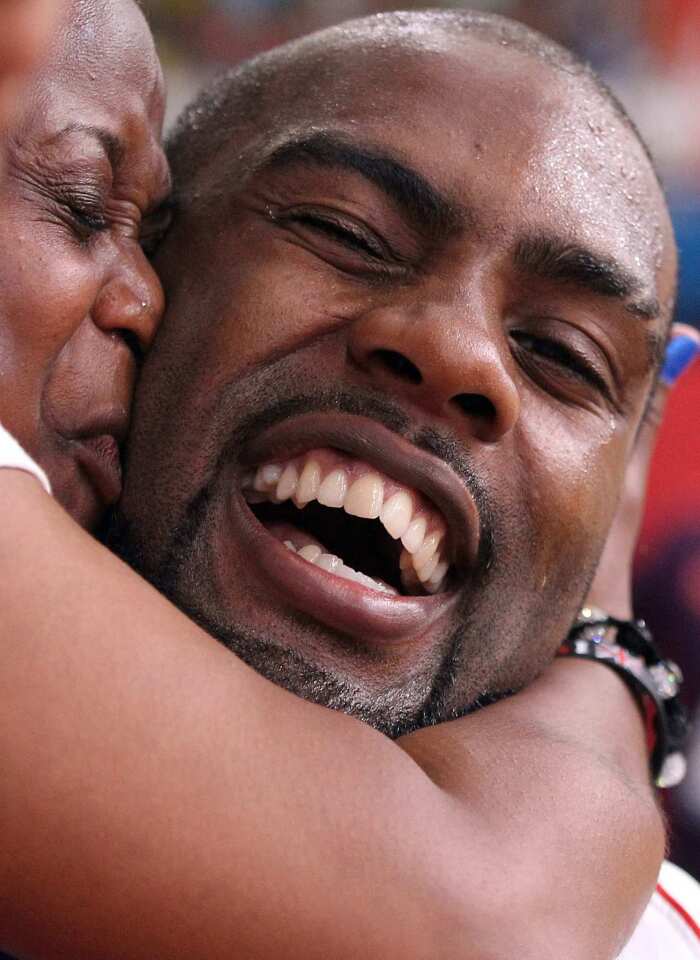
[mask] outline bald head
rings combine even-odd
[[[595,567],[656,370],[674,284],[673,242],[662,195],[643,145],[585,66],[545,39],[501,19],[458,12],[385,15],[345,24],[267,53],[224,78],[187,112],[170,147],[182,201],[156,261],[169,299],[166,316],[140,382],[123,511],[126,550],[173,598],[260,671],[309,698],[351,711],[392,732],[527,681],[551,653],[539,640],[564,635]],[[411,485],[451,510],[430,477],[467,489],[480,519],[476,537],[466,512],[450,512],[455,550],[472,550],[441,598],[364,604],[307,569],[275,540],[309,533],[351,568],[392,585],[395,571],[380,567],[383,545],[350,554],[343,529],[333,544],[323,517],[250,510],[240,494],[250,469],[313,452],[330,471],[340,451]],[[398,436],[397,460],[385,459]]]
[[[343,66],[349,55],[365,60],[379,57],[388,62],[399,51],[409,54],[430,53],[437,55],[471,39],[531,58],[573,78],[586,90],[595,90],[608,109],[634,135],[652,167],[653,163],[647,146],[620,102],[591,67],[566,48],[521,23],[491,13],[434,9],[421,12],[392,12],[346,22],[276,48],[246,62],[221,77],[202,92],[180,117],[170,141],[170,156],[182,187],[214,153],[248,130],[274,127],[294,104],[311,98],[313,90],[327,91],[326,82],[343,84]]]
[[[572,218],[583,204],[594,217],[611,216],[607,197],[616,196],[620,203],[620,224],[651,272],[664,268],[667,278],[659,305],[670,320],[675,291],[676,253],[667,207],[649,151],[623,107],[589,66],[555,42],[521,24],[496,15],[470,11],[432,10],[423,12],[391,13],[350,21],[274,49],[238,67],[214,83],[184,112],[170,141],[169,152],[180,202],[218,202],[230,191],[231,175],[246,176],[260,158],[298,135],[368,121],[380,126],[396,117],[398,104],[406,105],[404,126],[418,129],[420,109],[432,110],[431,99],[441,99],[446,85],[462,91],[456,102],[466,122],[454,111],[452,137],[465,136],[465,148],[479,150],[492,127],[501,126],[507,150],[517,141],[525,110],[535,122],[543,167],[549,165],[552,185],[563,173]],[[484,137],[479,134],[475,114],[488,101]],[[217,166],[220,177],[209,178],[202,188],[201,174]],[[599,192],[598,209],[592,210],[593,184]],[[511,162],[527,164],[524,154]]]

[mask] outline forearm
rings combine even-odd
[[[629,691],[611,669],[588,661],[559,659],[527,690],[459,721],[420,731],[403,739],[402,745],[443,789],[468,805],[472,819],[483,824],[482,836],[495,838],[501,858],[509,864],[500,894],[510,902],[514,891],[525,890],[532,899],[519,905],[547,935],[549,946],[560,945],[551,955],[602,957],[615,956],[630,934],[654,889],[666,840],[663,821],[650,780],[648,755],[640,712]]]
[[[615,864],[639,853],[635,805],[652,810],[647,792],[636,795],[615,775],[594,779],[599,759],[579,741],[569,742],[543,706],[531,714],[528,705],[537,688],[472,717],[416,736],[405,751],[356,721],[299,700],[262,679],[205,634],[72,524],[31,478],[0,470],[0,504],[4,504],[0,538],[0,599],[3,611],[0,747],[3,763],[0,883],[0,945],[29,957],[141,957],[190,955],[268,957],[528,957],[527,942],[567,935],[598,904],[614,930],[621,916],[603,900],[618,884]],[[573,862],[586,863],[583,904],[577,914],[546,912],[559,890],[571,896]],[[513,918],[540,917],[542,925],[504,926],[501,910],[506,899]],[[606,845],[614,843],[620,856],[593,880]],[[591,821],[597,824],[594,838],[581,843]],[[579,812],[572,825],[569,815],[574,799]],[[592,722],[581,700],[582,725]],[[629,915],[642,897],[633,892]],[[590,947],[590,929],[579,940]]]
[[[360,955],[363,940],[376,956],[397,956],[382,930],[400,932],[400,913],[409,938],[429,937],[410,920],[424,914],[430,857],[419,840],[407,840],[426,879],[400,878],[404,864],[399,827],[391,827],[391,809],[416,817],[424,800],[416,768],[415,801],[397,795],[397,766],[415,766],[383,738],[359,723],[303,702],[263,680],[199,630],[81,532],[24,476],[12,482],[27,493],[3,519],[0,554],[3,573],[13,571],[11,590],[3,576],[3,669],[0,680],[0,753],[3,757],[0,889],[0,944],[24,957],[164,957],[185,954],[208,957],[348,957]],[[43,550],[29,548],[35,522],[43,529]],[[363,769],[386,770],[385,782],[371,782]],[[438,793],[424,777],[423,794]]]

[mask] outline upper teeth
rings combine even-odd
[[[328,450],[318,450],[290,460],[285,463],[267,463],[243,479],[244,494],[249,501],[272,500],[277,503],[291,499],[299,508],[314,500],[328,507],[341,508],[350,515],[370,519],[378,519],[392,538],[401,540],[403,548],[400,559],[402,581],[406,587],[416,587],[419,582],[427,592],[436,593],[441,589],[449,567],[445,523],[441,515],[422,496],[360,462]],[[307,548],[298,552],[304,558],[321,566],[321,552],[311,557]]]

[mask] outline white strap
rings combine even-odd
[[[47,492],[51,495],[51,487],[47,475],[24,450],[11,434],[0,425],[0,468],[7,468],[18,469],[29,473],[36,477]]]

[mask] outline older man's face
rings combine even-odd
[[[568,76],[498,46],[446,40],[429,50],[347,51],[326,69],[322,95],[287,104],[270,137],[232,148],[211,163],[196,190],[217,200],[185,209],[160,258],[170,308],[140,390],[123,510],[130,550],[147,575],[261,672],[310,699],[356,713],[388,731],[462,708],[482,695],[521,685],[543,666],[573,615],[596,563],[653,377],[654,354],[667,319],[654,305],[670,300],[673,278],[672,242],[657,187],[637,142],[593,91],[581,91]],[[253,165],[243,174],[238,158],[242,148]]]

